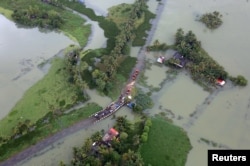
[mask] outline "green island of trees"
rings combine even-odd
[[[202,15],[199,19],[199,21],[205,24],[207,28],[211,29],[215,29],[222,25],[223,21],[222,20],[222,14],[221,14],[217,11],[215,11],[211,13],[206,13]]]
[[[206,51],[202,48],[200,40],[199,42],[194,34],[191,30],[185,34],[182,29],[178,29],[175,35],[175,41],[174,45],[168,45],[165,43],[160,44],[158,40],[154,41],[154,45],[147,47],[148,51],[165,51],[168,49],[173,49],[179,52],[185,59],[187,63],[185,67],[190,73],[193,79],[200,84],[205,87],[209,89],[216,84],[216,80],[219,79],[227,80],[228,79],[232,81],[236,85],[243,86],[247,86],[247,81],[244,77],[240,75],[236,77],[231,76],[225,71],[223,67],[210,57]],[[165,64],[172,67],[174,63],[178,63],[179,59],[171,58],[167,60],[166,59]]]
[[[81,165],[110,166],[126,166],[161,165],[184,166],[186,162],[188,152],[191,148],[190,142],[185,132],[180,128],[175,126],[166,120],[159,116],[151,119],[147,118],[143,118],[139,121],[135,122],[131,122],[123,117],[117,117],[114,127],[119,133],[118,137],[114,137],[109,143],[103,141],[104,131],[98,132],[94,134],[89,138],[87,138],[83,146],[73,148],[73,158],[71,162],[72,166]],[[62,161],[59,165],[66,166]]]
[[[150,119],[144,119],[134,123],[132,123],[124,117],[117,117],[114,127],[119,133],[119,137],[115,137],[108,143],[101,140],[104,135],[104,131],[95,133],[91,137],[87,139],[82,147],[77,147],[73,148],[73,155],[74,155],[72,160],[71,165],[80,165],[111,166],[122,166],[143,165],[143,160],[140,154],[139,149],[142,143],[147,141],[148,132],[152,124]],[[96,145],[92,146],[95,141]],[[64,165],[62,161],[60,165]]]

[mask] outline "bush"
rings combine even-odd
[[[238,77],[230,77],[230,80],[236,85],[242,86],[246,86],[248,82],[244,76],[240,75],[236,76]]]
[[[143,134],[141,136],[141,141],[145,143],[146,141],[147,143],[148,137],[148,133],[147,132],[143,132]]]
[[[219,12],[215,11],[213,13],[209,13],[203,14],[199,20],[199,21],[203,23],[210,29],[215,29],[222,25],[222,22],[223,24],[221,17],[222,19],[222,15]]]
[[[147,133],[149,132],[149,126],[145,126],[143,131]]]

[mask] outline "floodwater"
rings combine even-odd
[[[206,92],[196,84],[185,74],[181,73],[171,83],[167,82],[160,91],[153,96],[155,101],[159,101],[153,109],[148,112],[158,113],[163,111],[172,116],[174,123],[184,128],[187,132],[193,147],[188,156],[186,166],[191,166],[198,165],[203,166],[207,165],[207,149],[213,149],[220,148],[225,149],[229,148],[236,149],[250,149],[250,133],[249,129],[250,123],[250,86],[242,88],[238,87],[230,88],[223,87],[212,94]],[[249,18],[250,20],[250,3],[245,0],[216,0],[212,1],[200,0],[168,0],[163,12],[162,17],[158,25],[154,36],[153,41],[157,39],[161,42],[165,42],[171,45],[174,41],[174,35],[177,29],[181,27],[185,32],[192,30],[201,42],[204,49],[233,76],[243,75],[250,81],[249,51],[250,35],[249,31],[250,27]],[[217,29],[212,31],[206,28],[202,23],[195,21],[198,15],[208,12],[212,12],[218,10],[223,16],[223,25]],[[200,141],[201,137],[214,143],[214,145]],[[191,117],[192,112],[195,116]],[[156,69],[154,74],[157,74]]]
[[[249,86],[242,88],[237,87],[233,88],[221,88],[215,93],[211,94],[205,91],[190,79],[187,74],[184,72],[179,74],[171,81],[166,81],[159,92],[152,93],[153,98],[155,105],[153,109],[148,112],[152,115],[161,112],[165,112],[173,121],[177,125],[184,128],[187,132],[193,147],[188,156],[186,166],[203,166],[207,165],[207,149],[223,148],[242,149],[250,148],[250,103]],[[174,35],[177,29],[181,27],[185,31],[192,30],[197,36],[202,43],[203,48],[220,64],[232,75],[242,74],[250,81],[249,64],[250,56],[248,56],[249,50],[248,45],[250,42],[250,33],[248,33],[250,26],[249,20],[250,14],[250,3],[245,0],[216,0],[212,1],[200,0],[168,0],[163,12],[162,17],[157,27],[153,40],[157,39],[161,42],[166,42],[171,45],[174,41]],[[85,130],[80,131],[59,141],[53,145],[53,149],[35,157],[22,165],[37,165],[37,163],[44,165],[56,165],[61,159],[68,164],[72,158],[72,147],[81,145],[85,138],[95,131],[103,129],[106,131],[114,122],[111,117]],[[217,29],[212,31],[207,29],[204,25],[199,22],[195,21],[197,15],[216,10],[223,14],[223,25]],[[98,14],[106,16],[108,7],[124,2],[123,0],[92,1],[86,0],[86,4],[93,7]],[[155,78],[151,75],[156,75],[160,72],[165,73],[166,68],[157,66],[153,63],[147,82],[156,86],[165,79],[163,78]],[[110,101],[108,99],[98,98],[94,92],[90,92],[94,100],[104,105]],[[134,116],[125,108],[117,112],[117,114],[124,114],[133,119]],[[217,144],[215,147],[199,140],[203,138]],[[134,55],[139,48],[135,48],[131,50]],[[150,10],[154,12],[154,5],[150,5]],[[2,81],[5,77],[0,76],[2,87]],[[152,57],[147,60],[153,60]]]
[[[28,29],[22,28],[18,28],[15,24],[4,17],[5,16],[0,15],[0,37],[0,59],[1,57],[0,66],[0,104],[1,106],[0,119],[7,115],[8,113],[15,104],[22,96],[24,92],[36,82],[44,76],[43,72],[37,68],[37,65],[52,57],[62,49],[66,47],[71,44],[77,44],[71,40],[67,37],[60,33],[52,32],[42,33],[36,28]]]

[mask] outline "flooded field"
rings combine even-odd
[[[36,82],[43,77],[44,73],[36,67],[37,65],[52,57],[62,49],[66,47],[71,44],[76,44],[72,40],[60,33],[53,32],[43,33],[39,32],[37,28],[30,29],[18,28],[15,24],[4,17],[5,16],[0,15],[0,20],[1,24],[0,29],[0,52],[1,50],[0,59],[1,57],[0,66],[0,102],[1,108],[0,115],[0,119],[4,117],[22,96],[24,92]]]
[[[166,67],[155,65],[153,65],[149,68],[151,69],[146,70],[145,74],[143,74],[147,77],[146,81],[149,86],[152,86],[156,88],[159,88],[161,83],[162,83],[163,79],[166,78],[166,71],[163,69],[166,69]]]
[[[203,166],[207,165],[207,149],[211,149],[220,148],[225,149],[229,148],[236,149],[250,149],[250,133],[249,129],[250,125],[250,86],[242,88],[237,87],[231,88],[223,88],[219,89],[214,93],[208,93],[190,79],[190,78],[185,72],[181,72],[172,81],[166,81],[158,92],[154,92],[152,96],[155,103],[154,108],[148,111],[150,115],[157,114],[163,112],[172,119],[174,123],[186,130],[190,139],[193,148],[188,155],[187,166]],[[245,0],[216,0],[212,1],[198,0],[168,0],[157,28],[152,42],[157,39],[161,42],[165,42],[171,45],[174,41],[174,35],[178,28],[182,28],[186,32],[192,30],[201,42],[204,49],[220,64],[232,75],[244,75],[250,82],[249,64],[250,58],[249,53],[250,33],[248,33],[250,26],[249,20],[250,16],[250,3]],[[114,121],[111,117],[95,125],[60,140],[44,152],[39,152],[37,156],[22,163],[22,165],[37,165],[38,162],[44,165],[57,165],[62,159],[65,163],[69,163],[72,158],[72,147],[82,145],[85,138],[96,131],[103,129],[106,130],[113,125]],[[12,101],[17,101],[25,90],[36,81],[42,77],[37,70],[28,78],[23,77],[19,79],[21,83],[10,80],[16,77],[22,68],[19,66],[20,59],[1,58],[7,60],[3,64],[17,61],[11,70],[1,69],[0,82],[1,92],[8,93],[8,98],[0,96],[1,102],[5,100]],[[215,10],[219,11],[223,16],[223,25],[217,29],[212,31],[208,29],[202,24],[196,21],[198,15]],[[150,70],[146,70],[145,74],[148,78],[146,82],[154,87],[159,87],[160,83],[166,78],[166,74],[167,68],[153,64]],[[100,15],[106,15],[108,7],[124,2],[124,0],[111,0],[103,1],[99,0],[95,1],[86,0],[86,5],[95,9],[96,13]],[[93,100],[103,106],[107,106],[111,99],[101,97],[91,90],[89,93]],[[117,112],[117,115],[127,115],[129,119],[136,119],[129,109],[124,108]],[[146,59],[152,63],[160,55],[155,53],[150,53]],[[149,6],[151,11],[155,11],[157,1],[149,0]],[[138,53],[139,47],[131,48],[131,55],[134,56]],[[48,55],[50,56],[65,46],[61,46]],[[173,52],[167,52],[164,56],[171,56]],[[3,41],[0,40],[0,48],[3,49]],[[7,105],[6,109],[10,109],[11,105]],[[23,64],[29,65],[29,60]],[[30,55],[30,53],[25,53],[22,55]],[[125,3],[135,2],[131,0]],[[4,80],[8,80],[5,84]],[[24,56],[21,60],[27,57]],[[0,103],[1,106],[5,104]]]

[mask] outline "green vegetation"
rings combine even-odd
[[[141,24],[136,28],[134,34],[135,32],[136,36],[133,41],[132,44],[134,46],[143,46],[145,44],[146,40],[147,34],[146,32],[150,30],[151,26],[150,21],[151,19],[155,18],[155,14],[151,13],[147,8],[144,8],[143,11],[144,16],[144,20],[142,24]]]
[[[121,134],[117,137],[113,137],[112,140],[104,142],[102,141],[102,137],[105,133],[98,132],[96,133],[86,140],[85,144],[81,147],[77,147],[73,149],[74,153],[74,156],[72,161],[72,165],[93,165],[97,166],[106,165],[120,166],[143,165],[142,159],[138,150],[141,144],[145,140],[146,142],[148,132],[152,122],[148,119],[142,120],[133,124],[123,117],[117,117],[115,126],[113,127]],[[94,141],[95,145],[93,146]]]
[[[211,84],[215,84],[215,80],[219,78],[226,79],[227,79],[228,75],[228,73],[224,70],[225,69],[221,66],[214,60],[203,50],[201,46],[201,42],[197,40],[195,35],[194,35],[192,31],[189,31],[186,35],[182,29],[178,29],[178,30],[175,36],[176,37],[176,41],[175,45],[178,52],[182,55],[188,60],[191,62],[187,65],[187,67],[191,73],[193,79],[196,80],[200,80],[205,83],[206,82],[210,83]]]
[[[201,47],[201,42],[197,40],[195,35],[194,35],[192,31],[190,31],[185,35],[183,30],[182,29],[178,29],[176,35],[175,34],[176,39],[175,46],[177,51],[186,58],[189,62],[188,66],[187,64],[187,69],[189,70],[191,74],[193,79],[203,83],[204,84],[208,83],[213,86],[218,78],[226,80],[228,78],[228,74],[221,65],[220,65],[208,55],[206,51]],[[247,85],[247,81],[243,76],[239,76],[236,78],[231,77],[231,79],[236,85],[245,86]]]
[[[32,124],[27,121],[26,125],[21,125],[25,123],[19,123],[18,132],[16,129],[16,133],[13,133],[14,139],[8,139],[4,137],[0,137],[0,143],[2,144],[0,147],[0,161],[2,161],[32,145],[53,134],[62,130],[63,129],[68,127],[74,124],[79,121],[87,118],[94,113],[100,110],[102,108],[101,107],[94,103],[89,103],[84,107],[77,110],[71,111],[70,113],[66,114],[61,114],[50,112],[49,112],[43,117],[39,119],[36,123]]]
[[[129,4],[123,3],[115,6],[113,6],[107,11],[109,11],[108,14],[107,19],[108,19],[114,22],[115,24],[116,22],[117,27],[122,30],[122,26],[129,20],[130,14],[132,11],[133,4]],[[135,21],[138,22],[138,21],[139,20]]]
[[[173,46],[168,45],[165,43],[160,43],[159,40],[155,40],[152,46],[147,46],[147,51],[165,51],[172,48]]]
[[[140,150],[145,165],[153,165],[158,166],[162,165],[179,166],[184,166],[186,162],[188,152],[190,151],[191,147],[190,142],[185,132],[180,128],[159,117],[151,119],[152,123],[152,126],[148,134],[148,138],[147,142],[143,144]]]
[[[150,30],[151,26],[150,21],[151,18],[152,20],[155,16],[154,14],[149,11],[147,6],[145,4],[143,7],[142,5],[141,12],[136,13],[138,18],[136,19],[134,23],[133,38],[132,45],[135,46],[143,46],[145,43],[145,39],[147,36],[146,31]],[[134,8],[134,4],[123,4],[125,3],[114,6],[109,9],[109,13],[107,18],[111,20],[116,23],[116,24],[122,31],[124,24],[130,20],[130,13],[133,13]]]
[[[14,18],[11,17],[13,13],[11,10],[5,9],[1,7],[0,8],[0,14],[2,14],[8,18],[8,19],[12,20]]]
[[[208,53],[202,48],[200,40],[198,41],[194,33],[190,30],[186,35],[182,29],[178,29],[175,35],[176,42],[173,46],[168,45],[165,43],[160,44],[157,39],[152,46],[147,47],[148,51],[164,51],[170,48],[177,50],[187,63],[185,67],[189,70],[193,79],[202,86],[207,89],[209,89],[216,84],[216,79],[221,79],[225,80],[229,78],[235,85],[243,86],[247,86],[247,80],[242,76],[233,77],[228,74],[221,65],[220,65],[208,55]],[[177,59],[171,58],[167,60],[166,59],[165,64],[167,65],[174,66],[171,64],[175,63],[179,64],[181,60]]]
[[[67,10],[63,9],[60,5],[56,5],[52,3],[45,3],[41,1],[33,0],[28,0],[10,1],[0,0],[0,4],[1,8],[7,9],[8,11],[6,15],[10,19],[10,11],[13,12],[11,18],[17,22],[27,26],[36,26],[46,28],[54,29],[63,31],[67,35],[72,39],[78,42],[82,46],[86,45],[87,41],[87,36],[89,36],[91,30],[89,25],[84,25],[85,21],[79,16]]]
[[[146,109],[152,108],[153,106],[153,102],[149,95],[144,93],[140,90],[139,89],[135,97],[136,102],[135,102],[136,104],[134,108],[133,107],[133,111],[141,113],[139,112],[141,112]]]
[[[221,18],[222,18],[222,15],[217,11],[213,11],[215,12],[203,14],[200,18],[199,21],[203,23],[207,26],[207,28],[211,29],[215,29],[222,25],[223,22]]]
[[[106,49],[91,50],[80,60],[86,62],[93,70],[85,70],[82,74],[86,78],[82,78],[88,83],[89,88],[97,88],[100,93],[110,96],[112,98],[116,98],[120,93],[120,89],[125,81],[128,77],[131,70],[135,63],[135,58],[128,57],[131,41],[133,41],[134,36],[133,32],[136,27],[138,21],[142,17],[143,9],[146,5],[143,0],[137,1],[132,5],[129,6],[129,10],[123,12],[129,12],[125,14],[128,18],[119,26],[120,30],[119,30],[114,22],[110,19],[106,19],[102,16],[96,16],[92,9],[88,9],[83,5],[76,2],[71,2],[64,0],[59,1],[64,4],[77,11],[86,15],[91,19],[99,22],[100,27],[104,28],[105,35],[108,39],[108,45]]]
[[[30,27],[35,27],[37,26],[43,28],[52,29],[56,29],[61,27],[64,22],[62,18],[59,14],[59,13],[53,10],[50,10],[48,11],[37,6],[29,6],[29,8],[16,10],[14,12],[12,15],[13,19],[18,23],[29,26]]]
[[[25,93],[23,97],[16,105],[9,114],[9,115],[0,121],[0,132],[2,136],[8,136],[12,133],[12,129],[17,125],[19,121],[30,119],[31,123],[35,123],[39,119],[49,112],[59,111],[63,111],[69,108],[75,104],[80,100],[85,101],[86,99],[82,97],[82,94],[77,87],[69,83],[67,79],[68,75],[66,68],[66,64],[64,59],[56,58],[52,61],[52,65],[47,75],[45,75],[43,79],[38,82],[33,86]]]
[[[114,47],[115,45],[115,39],[116,37],[119,33],[120,32],[115,23],[109,20],[102,16],[96,16],[95,12],[91,9],[90,8],[86,8],[86,6],[76,1],[60,0],[59,1],[60,3],[76,11],[85,15],[91,19],[91,20],[96,21],[98,22],[100,27],[104,30],[104,35],[107,39],[107,48],[105,51],[106,54],[109,54]]]
[[[248,82],[244,76],[239,75],[236,77],[229,77],[230,80],[236,85],[242,86],[246,86]]]

